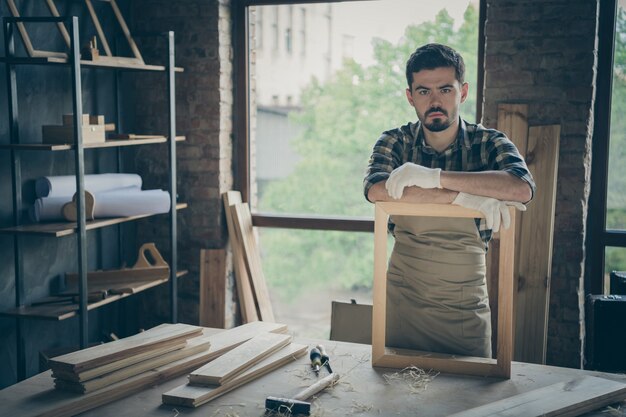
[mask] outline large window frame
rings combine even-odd
[[[248,8],[254,6],[289,5],[323,3],[336,3],[350,1],[373,1],[371,0],[233,0],[232,7],[233,28],[234,72],[234,123],[233,127],[234,141],[234,188],[241,192],[243,201],[249,202],[251,186],[250,181],[250,144],[249,69],[249,17]],[[340,216],[311,216],[276,214],[265,214],[252,212],[253,226],[263,227],[364,232],[374,232],[374,218],[367,218]],[[478,56],[476,115],[477,120],[482,119],[482,110],[484,79],[484,27],[486,12],[486,0],[480,0],[479,12]]]
[[[587,235],[585,244],[587,255],[586,260],[585,294],[604,294],[604,286],[605,251],[607,247],[621,247],[626,248],[626,231],[606,229],[607,196],[610,141],[612,87],[617,13],[617,0],[608,0],[599,2],[598,43],[598,61],[596,81],[596,98],[594,106],[594,126],[592,146],[592,159],[591,184],[587,225]]]

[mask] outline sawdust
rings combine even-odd
[[[354,400],[352,401],[351,412],[353,414],[362,413],[370,411],[373,409],[373,405],[368,405],[360,403]]]
[[[431,371],[427,372],[415,366],[411,366],[394,373],[388,374],[383,374],[383,378],[385,379],[386,383],[390,385],[395,384],[403,384],[407,385],[411,393],[419,393],[425,391],[428,385],[439,373]]]

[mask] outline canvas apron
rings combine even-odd
[[[474,219],[401,216],[393,216],[395,241],[394,249],[390,258],[387,279],[387,307],[386,346],[463,355],[491,357],[491,332],[490,311],[485,276],[486,271],[484,246],[479,235]]]

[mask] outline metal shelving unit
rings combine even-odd
[[[13,234],[15,278],[15,308],[0,314],[16,317],[17,368],[19,380],[25,379],[26,373],[25,343],[22,325],[22,320],[29,318],[57,320],[78,316],[80,348],[88,347],[88,311],[126,297],[128,293],[95,303],[88,303],[87,260],[87,231],[151,216],[145,215],[87,221],[83,202],[85,168],[84,153],[86,149],[114,147],[118,149],[118,167],[120,159],[119,149],[124,147],[160,143],[168,143],[168,162],[169,166],[168,189],[171,199],[171,208],[169,214],[170,244],[170,279],[149,281],[138,286],[138,292],[169,281],[171,323],[177,322],[177,278],[183,276],[187,271],[177,271],[177,211],[187,206],[183,203],[176,203],[176,142],[185,139],[175,134],[175,73],[184,71],[174,66],[174,33],[170,31],[165,34],[168,44],[168,58],[166,66],[126,64],[115,65],[80,60],[78,17],[3,17],[3,25],[6,56],[0,59],[5,64],[8,99],[8,115],[10,143],[0,146],[0,150],[10,151],[12,180],[13,208],[13,227],[0,229],[0,233]],[[70,67],[73,115],[82,115],[81,69],[106,68],[116,71],[119,79],[119,71],[150,71],[165,72],[167,76],[168,106],[168,135],[133,140],[117,140],[94,144],[83,144],[81,131],[82,117],[73,117],[74,143],[63,145],[21,143],[19,135],[19,117],[17,95],[16,67],[21,65],[49,65]],[[76,222],[58,223],[24,224],[22,217],[22,178],[21,169],[22,153],[32,151],[66,151],[74,153],[78,218]],[[78,251],[77,257],[79,306],[25,306],[23,253],[21,240],[34,235],[56,237],[76,235]],[[70,26],[70,50],[67,59],[15,57],[15,28],[18,23],[38,23],[63,23]]]

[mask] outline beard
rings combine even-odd
[[[445,130],[452,125],[452,121],[453,121],[455,117],[448,117],[448,113],[445,109],[438,107],[434,108],[427,110],[423,116],[418,114],[418,118],[422,123],[424,127],[433,132],[440,132]],[[447,118],[438,117],[433,119],[429,122],[426,121],[429,114],[436,112],[444,114]]]

